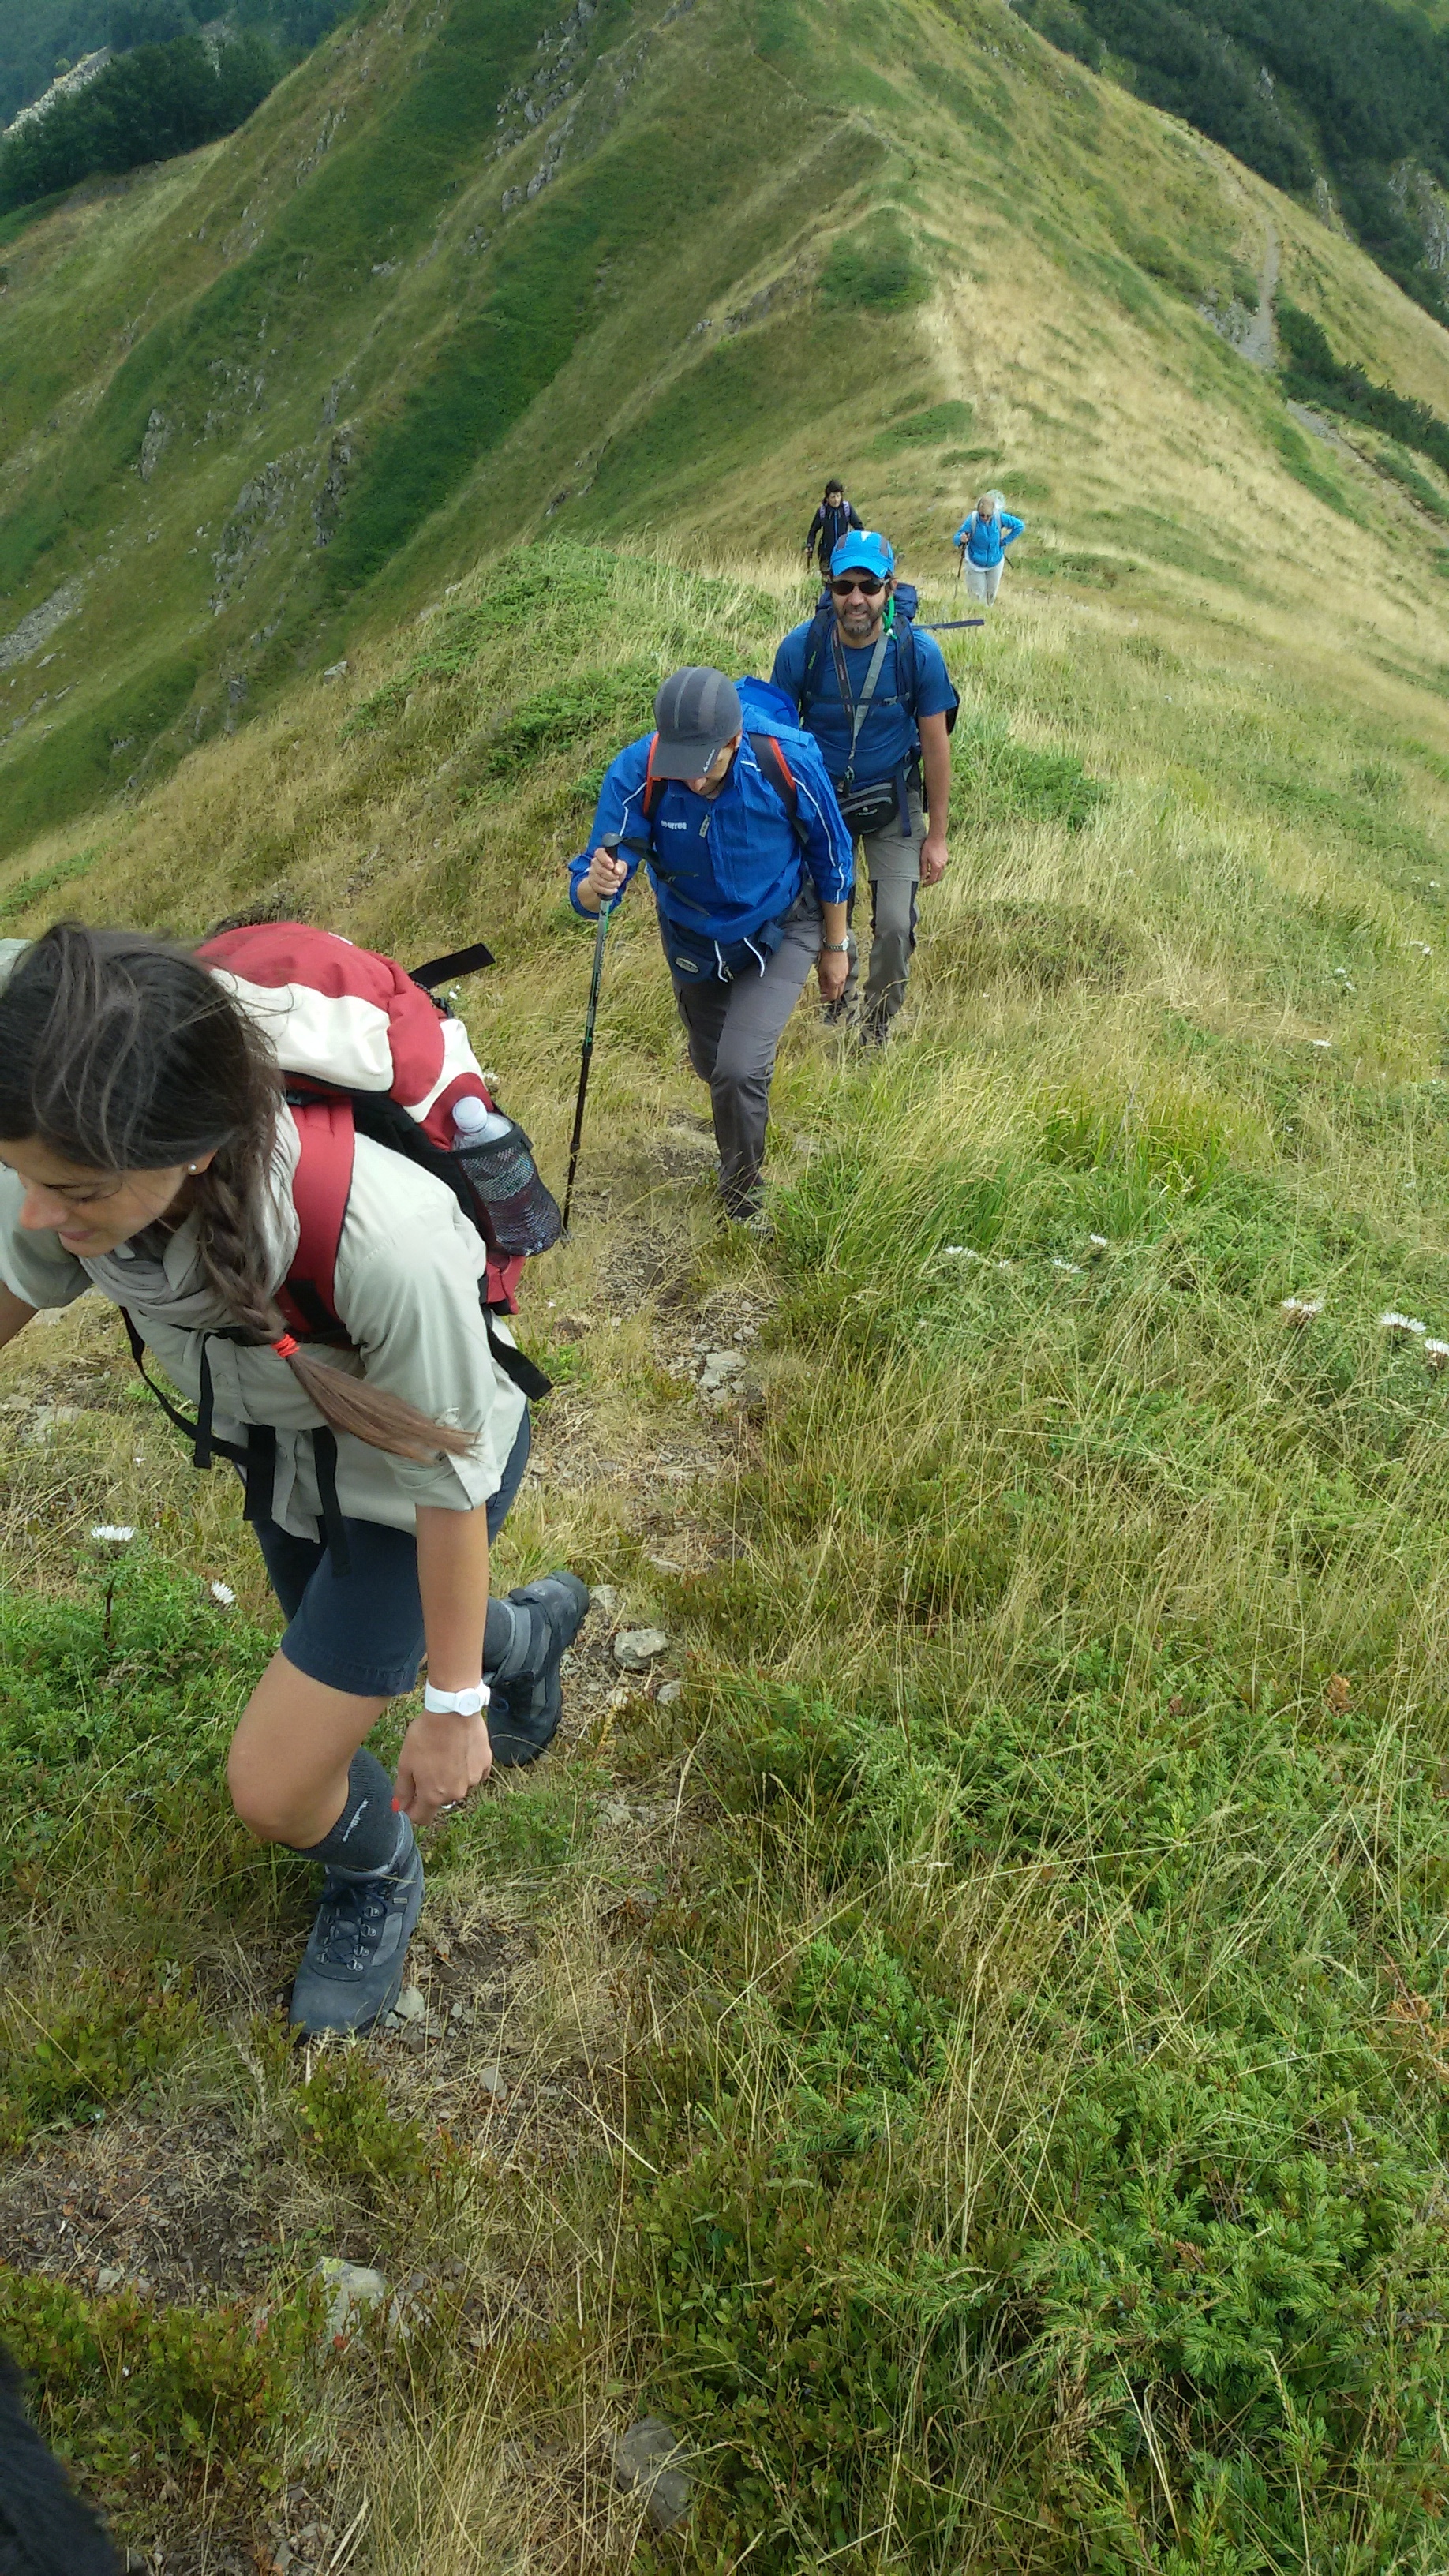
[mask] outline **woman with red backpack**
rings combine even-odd
[[[93,1286],[124,1309],[130,1329],[196,1407],[197,1463],[217,1449],[245,1472],[246,1510],[289,1625],[237,1724],[227,1771],[234,1808],[251,1830],[322,1865],[321,1906],[292,1992],[292,2024],[306,2034],[365,2031],[392,2008],[424,1889],[414,1830],[460,1804],[499,1761],[532,1760],[559,1721],[561,1659],[589,1607],[583,1582],[563,1571],[497,1600],[489,1595],[489,1547],[519,1487],[529,1451],[528,1406],[480,1296],[489,1250],[444,1179],[364,1132],[356,1134],[328,1287],[338,1329],[325,1347],[287,1329],[282,1308],[297,1247],[305,1112],[289,1107],[275,1046],[245,984],[145,935],[59,924],[28,948],[5,942],[0,965],[0,1343]],[[391,1698],[410,1692],[426,1659],[426,1701],[404,1737],[394,1784],[364,1742]]]

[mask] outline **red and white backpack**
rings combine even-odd
[[[304,923],[258,923],[230,929],[205,942],[196,953],[264,1030],[287,1077],[286,1095],[302,1144],[291,1192],[301,1232],[296,1254],[276,1300],[297,1339],[345,1339],[333,1296],[336,1258],[351,1187],[355,1136],[359,1130],[433,1169],[452,1151],[455,1105],[466,1096],[494,1107],[462,1021],[434,997],[433,986],[493,961],[481,945],[434,960],[410,973],[392,959]],[[485,1313],[515,1313],[522,1256],[504,1257],[490,1242],[483,1298]],[[494,1355],[528,1395],[546,1394],[549,1382],[519,1353],[497,1340]],[[481,1208],[477,1201],[467,1211],[476,1223]]]

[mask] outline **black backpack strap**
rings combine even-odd
[[[490,1353],[503,1372],[530,1402],[541,1402],[551,1393],[553,1382],[525,1354],[503,1339],[496,1329],[492,1309],[480,1294]]]
[[[431,993],[441,984],[490,967],[495,961],[493,954],[484,943],[479,942],[434,959],[409,970],[410,980]]]
[[[249,1425],[245,1447],[219,1438],[213,1430],[214,1391],[205,1337],[202,1344],[200,1398],[197,1418],[192,1420],[174,1404],[145,1366],[146,1344],[129,1311],[122,1306],[120,1310],[137,1370],[172,1425],[189,1441],[194,1466],[208,1470],[218,1454],[240,1469],[245,1481],[244,1517],[251,1522],[271,1516],[274,1495],[276,1434],[272,1426]]]
[[[831,632],[835,623],[833,607],[827,605],[816,611],[807,634],[805,666],[802,675],[799,705],[801,727],[806,725],[808,708],[815,693],[813,685],[828,647]]]
[[[311,1433],[321,1514],[321,1525],[334,1579],[344,1579],[350,1571],[350,1555],[339,1501],[336,1476],[337,1458],[337,1440],[331,1428],[321,1427]]]

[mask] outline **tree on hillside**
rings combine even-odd
[[[197,20],[187,0],[115,0],[110,16],[109,41],[116,53],[128,52],[144,45],[169,43],[195,30]]]
[[[43,92],[55,76],[59,60],[71,64],[105,44],[109,37],[110,0],[0,0],[0,128],[8,124],[20,109]]]
[[[281,67],[265,41],[250,33],[213,49],[193,34],[164,45],[146,45],[115,60],[79,95],[60,99],[45,114],[25,123],[0,149],[0,212],[61,191],[94,173],[118,173],[195,148],[239,126],[274,86]]]

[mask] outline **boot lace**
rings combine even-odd
[[[316,1954],[320,1963],[345,1970],[360,1970],[367,1965],[374,1954],[388,1918],[390,1893],[394,1882],[373,1880],[325,1884],[314,1934]]]

